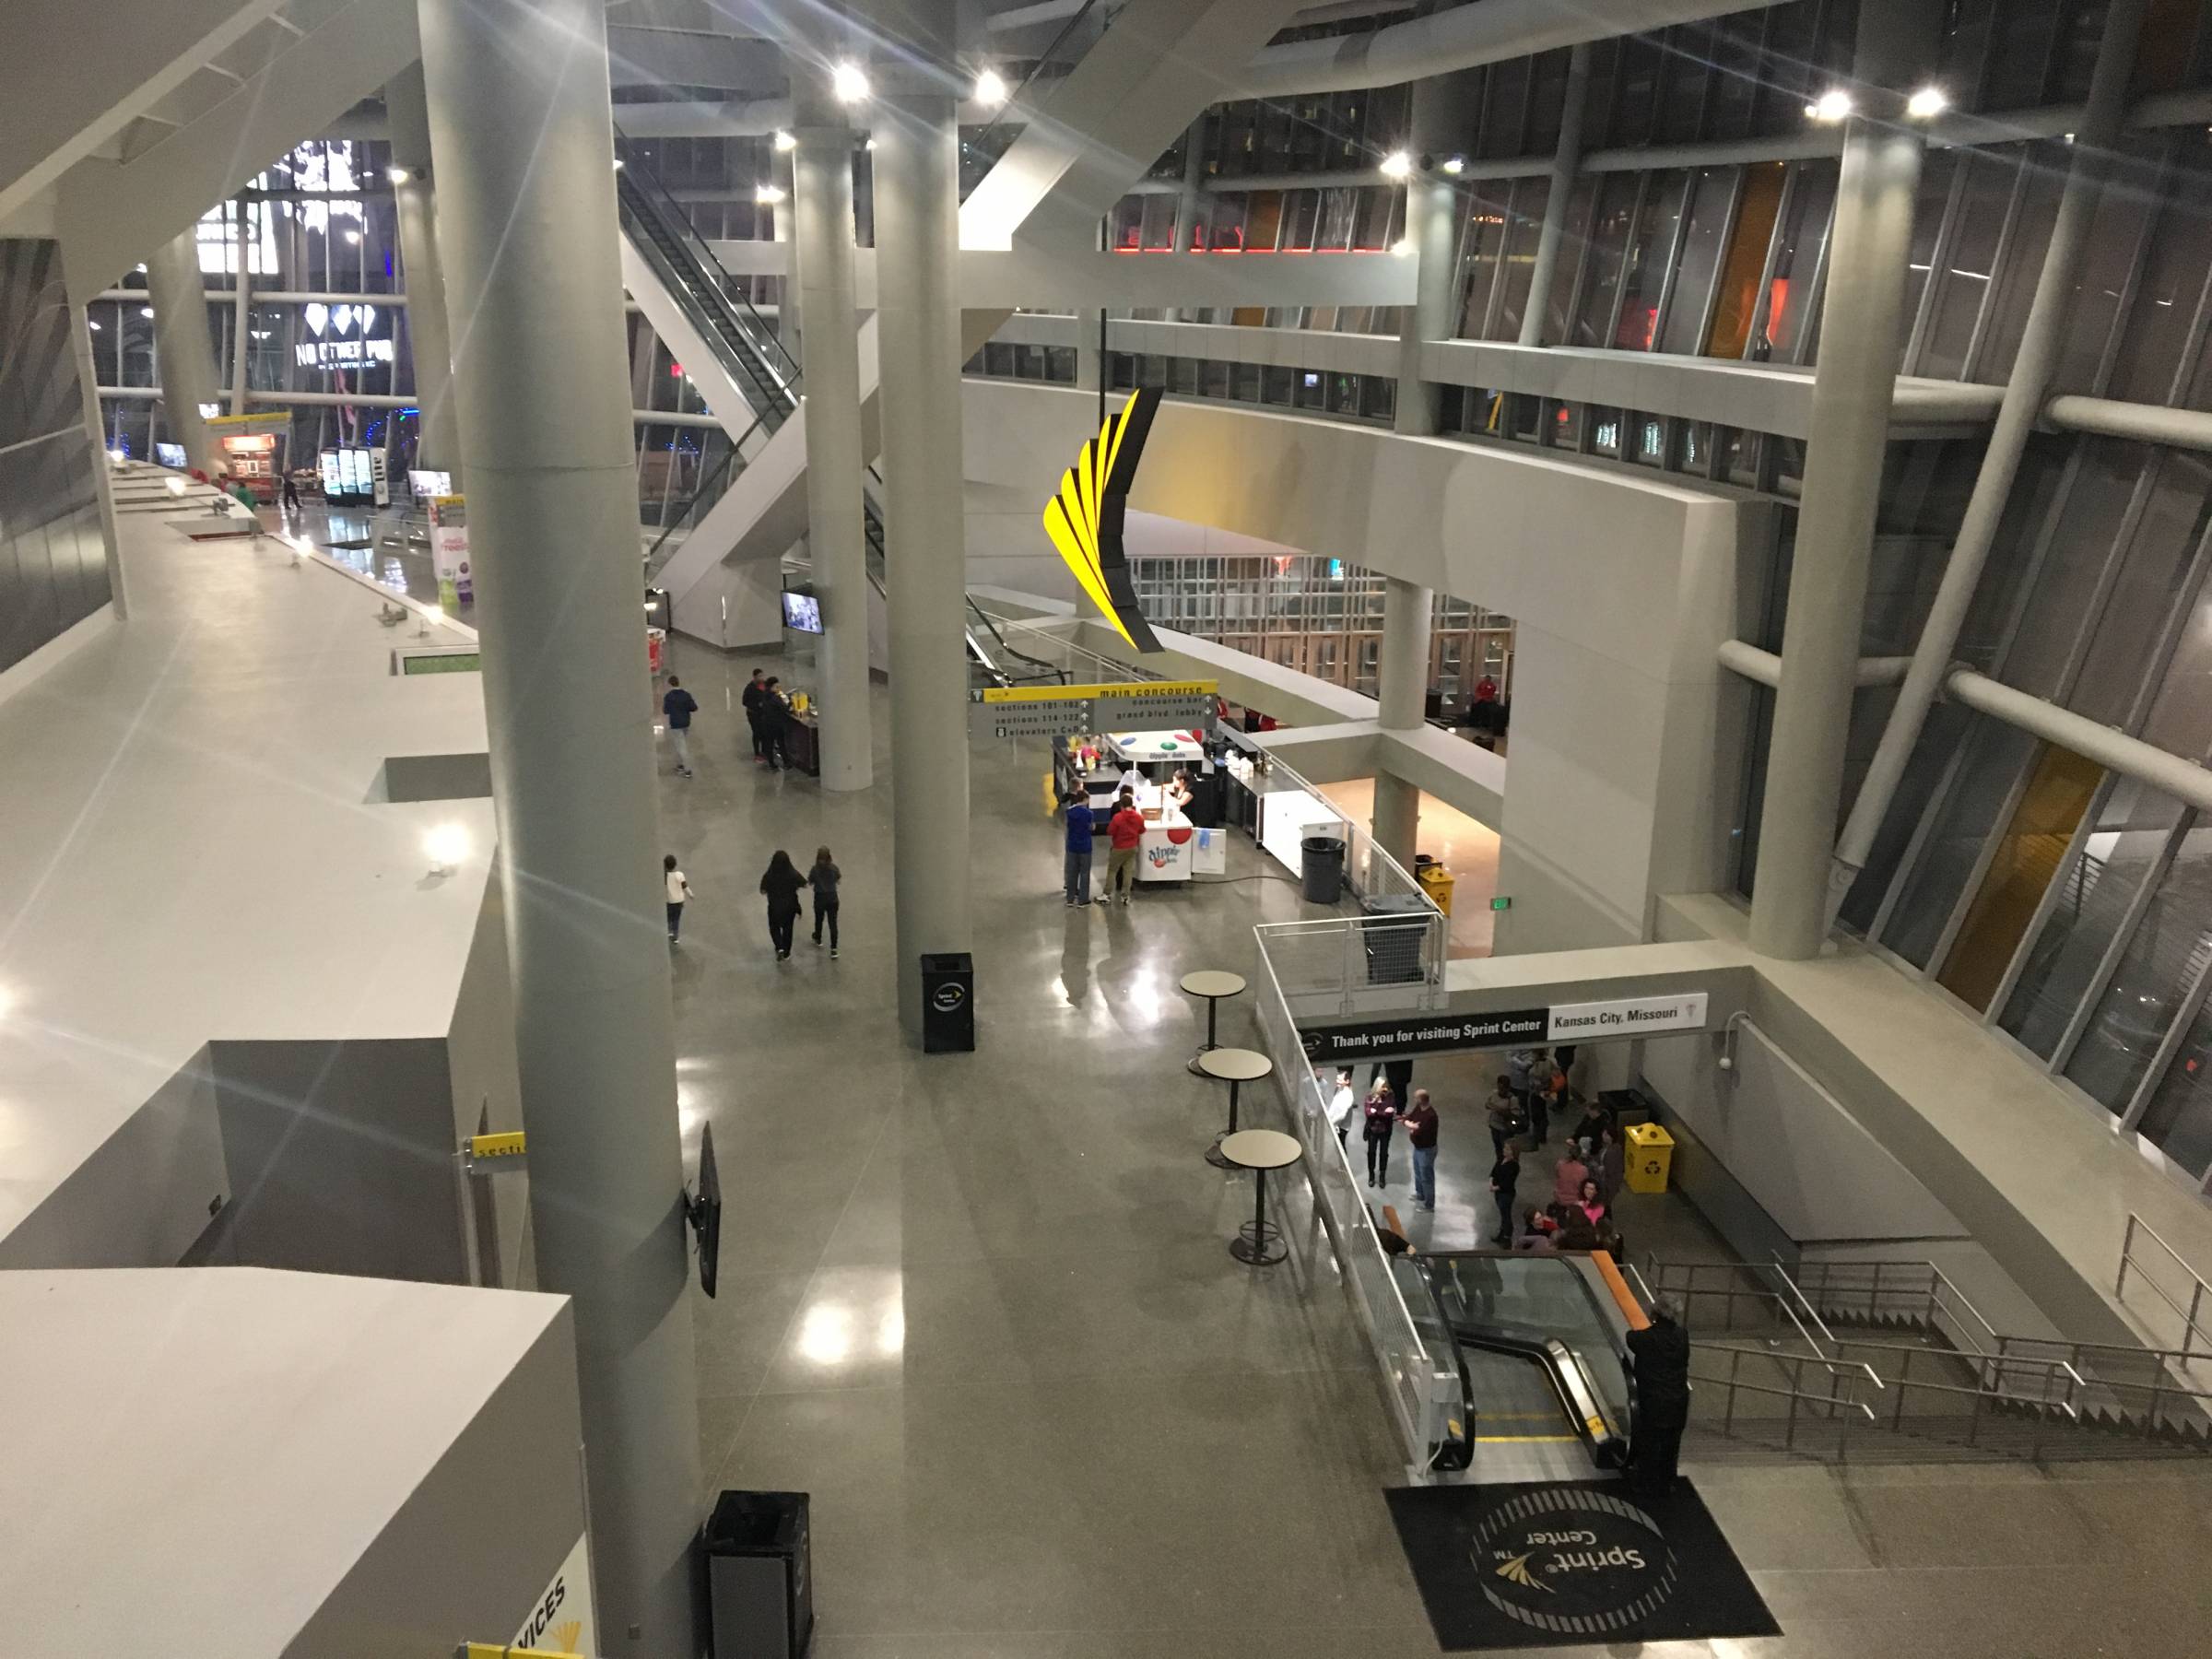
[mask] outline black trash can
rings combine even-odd
[[[1363,931],[1370,984],[1420,982],[1425,977],[1424,948],[1428,935],[1427,919],[1432,912],[1427,900],[1417,895],[1375,895],[1362,900],[1362,915],[1385,919],[1382,925],[1371,925]]]
[[[975,1046],[972,957],[968,953],[925,953],[921,957],[924,1049],[925,1053],[972,1052]]]
[[[723,1490],[709,1519],[705,1535],[712,1659],[799,1659],[808,1646],[813,1622],[810,1553],[809,1494],[803,1492]]]
[[[1303,898],[1310,902],[1333,904],[1342,897],[1346,846],[1344,839],[1331,836],[1307,836],[1301,840],[1301,886]]]

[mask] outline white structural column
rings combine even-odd
[[[1410,257],[1418,262],[1415,304],[1403,312],[1394,429],[1407,436],[1432,436],[1438,429],[1440,388],[1421,375],[1423,342],[1449,337],[1455,274],[1455,192],[1450,177],[1441,171],[1454,121],[1455,86],[1447,78],[1416,82],[1412,96],[1411,147],[1427,161],[1407,182],[1406,235]],[[1430,658],[1433,594],[1430,588],[1386,577],[1382,631],[1378,656],[1378,722],[1382,731],[1416,730],[1423,724]],[[1409,871],[1414,867],[1420,793],[1414,783],[1386,770],[1379,765],[1374,783],[1371,831],[1382,848]]]
[[[1211,118],[1202,115],[1192,126],[1187,134],[1173,239],[1173,251],[1182,254],[1194,251],[1197,229],[1208,199],[1204,193],[1205,165],[1213,130]]]
[[[1765,786],[1749,937],[1753,948],[1768,956],[1798,960],[1817,955],[1827,933],[1827,896],[1863,626],[1872,544],[1901,334],[1902,294],[1924,140],[1918,125],[1903,121],[1895,79],[1924,60],[1912,51],[1917,0],[1869,0],[1860,12],[1856,71],[1862,105],[1878,99],[1882,107],[1847,119],[1816,381]]]
[[[911,1032],[921,1024],[920,955],[971,950],[972,935],[969,841],[968,674],[962,621],[965,568],[960,317],[956,272],[958,227],[957,143],[953,101],[946,96],[894,96],[884,100],[875,124],[874,171],[890,683],[893,717],[896,942],[900,1019]]]
[[[691,1554],[700,1491],[695,1366],[674,1072],[670,979],[660,888],[648,678],[640,629],[637,522],[602,0],[538,0],[527,6],[471,0],[420,0],[421,36],[450,302],[460,353],[455,376],[482,641],[482,677],[499,826],[539,1288],[572,1297],[603,1655],[677,1659],[695,1653]]]
[[[1542,346],[1543,327],[1556,275],[1568,206],[1581,160],[1591,50],[1587,42],[1571,48],[1555,157],[1517,343],[1524,347]]]
[[[199,265],[195,226],[158,247],[147,259],[147,290],[153,308],[159,375],[169,429],[186,451],[190,465],[214,477],[220,470],[202,412],[203,406],[220,408],[224,398],[209,331],[205,281]]]
[[[233,357],[229,413],[240,416],[247,412],[251,329],[251,213],[248,199],[241,194],[234,203]]]
[[[794,363],[802,357],[804,302],[795,266],[796,258],[794,206],[796,165],[795,150],[774,149],[771,153],[771,171],[773,189],[781,193],[781,199],[771,205],[774,241],[786,245],[787,272],[778,286],[777,337]],[[796,59],[791,60],[793,74],[801,72]]]
[[[416,64],[386,84],[393,166],[406,174],[394,182],[394,199],[407,308],[406,323],[418,417],[417,466],[452,473],[460,488],[461,464],[453,389],[453,352],[443,271],[437,235],[435,186],[431,171],[431,147],[422,65]]]
[[[807,456],[808,543],[825,629],[818,643],[821,783],[827,790],[863,790],[872,782],[868,648],[869,610],[863,483],[864,453],[854,271],[855,229],[853,201],[853,132],[842,123],[817,124],[818,112],[806,112],[795,130],[794,186],[791,206],[796,280],[809,324],[803,335],[803,407]]]
[[[1947,672],[2014,485],[2029,438],[2041,414],[2060,361],[2067,316],[2093,215],[2120,132],[2147,0],[2114,0],[2107,11],[2083,120],[2069,152],[2068,176],[2048,236],[2035,291],[1985,453],[1921,638],[1837,847],[1827,914],[1830,924],[1866,860]]]

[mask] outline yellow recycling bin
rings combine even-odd
[[[1452,912],[1452,899],[1455,877],[1440,864],[1431,863],[1418,866],[1418,878],[1426,894],[1444,915],[1449,916]]]
[[[1675,1141],[1671,1135],[1653,1123],[1629,1125],[1624,1132],[1627,1144],[1625,1182],[1629,1189],[1637,1193],[1658,1194],[1666,1191]]]

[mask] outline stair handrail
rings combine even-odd
[[[2184,1328],[2181,1352],[2185,1361],[2192,1354],[2197,1338],[2203,1337],[2212,1352],[2212,1331],[2199,1324],[2206,1293],[2212,1290],[2212,1285],[2194,1269],[2181,1253],[2135,1211],[2127,1216],[2115,1288],[2115,1300],[2123,1300],[2129,1269],[2134,1265],[2156,1295],[2183,1318]],[[2135,1261],[2135,1244],[2138,1234],[2147,1237],[2178,1265],[2193,1285],[2186,1308]]]
[[[1759,1270],[1785,1288],[1782,1305],[1809,1344],[1813,1339],[1799,1314],[1799,1310],[1819,1332],[1821,1339],[1832,1347],[1836,1339],[1778,1256],[1768,1263],[1759,1265]]]
[[[1927,1324],[1934,1324],[1936,1312],[1947,1312],[1978,1328],[1983,1340],[1977,1340],[1971,1330],[1962,1330],[1969,1347],[1979,1354],[1991,1355],[1999,1352],[2004,1339],[1994,1324],[1937,1265],[1932,1261],[1875,1258],[1820,1258],[1800,1265],[1799,1273],[1817,1268],[1821,1288],[1834,1290],[1831,1278],[1836,1269],[1872,1270],[1872,1284],[1868,1293],[1870,1310],[1876,1308],[1884,1288],[1882,1282],[1884,1272],[1908,1268],[1922,1270],[1928,1276],[1924,1295],[1928,1310]]]

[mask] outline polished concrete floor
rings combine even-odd
[[[703,1450],[714,1487],[796,1488],[813,1493],[818,1659],[1283,1659],[1437,1652],[1380,1494],[1405,1478],[1371,1358],[1326,1264],[1253,1272],[1226,1253],[1251,1189],[1200,1159],[1225,1110],[1219,1088],[1184,1071],[1200,1018],[1175,982],[1191,967],[1250,968],[1252,924],[1301,913],[1295,887],[1251,849],[1237,848],[1226,886],[1145,896],[1130,911],[1067,911],[1058,900],[1059,831],[1046,813],[1041,747],[977,745],[971,754],[981,1042],[974,1055],[920,1056],[894,1018],[887,695],[877,692],[878,785],[849,797],[754,769],[735,698],[752,662],[679,645],[674,665],[701,699],[692,781],[660,772],[664,835],[697,889],[675,959],[680,1100],[688,1137],[712,1122],[726,1199],[720,1299],[698,1303]],[[2212,1530],[2212,1477],[2196,1463],[1833,1467],[1760,1457],[1691,1469],[1786,1633],[1771,1641],[1674,1644],[1644,1653],[1753,1659],[1888,1659],[1905,1648],[1973,1659],[2201,1650],[2201,1565]],[[777,845],[802,861],[827,842],[845,870],[844,953],[772,960],[756,883]],[[1454,1243],[1474,1159],[1488,1170],[1477,1062],[1454,1062],[1420,1078],[1448,1094],[1446,1171],[1455,1198],[1426,1221]],[[1224,1038],[1246,1033],[1248,1010],[1228,1006]],[[1402,1158],[1388,1196],[1406,1209]]]

